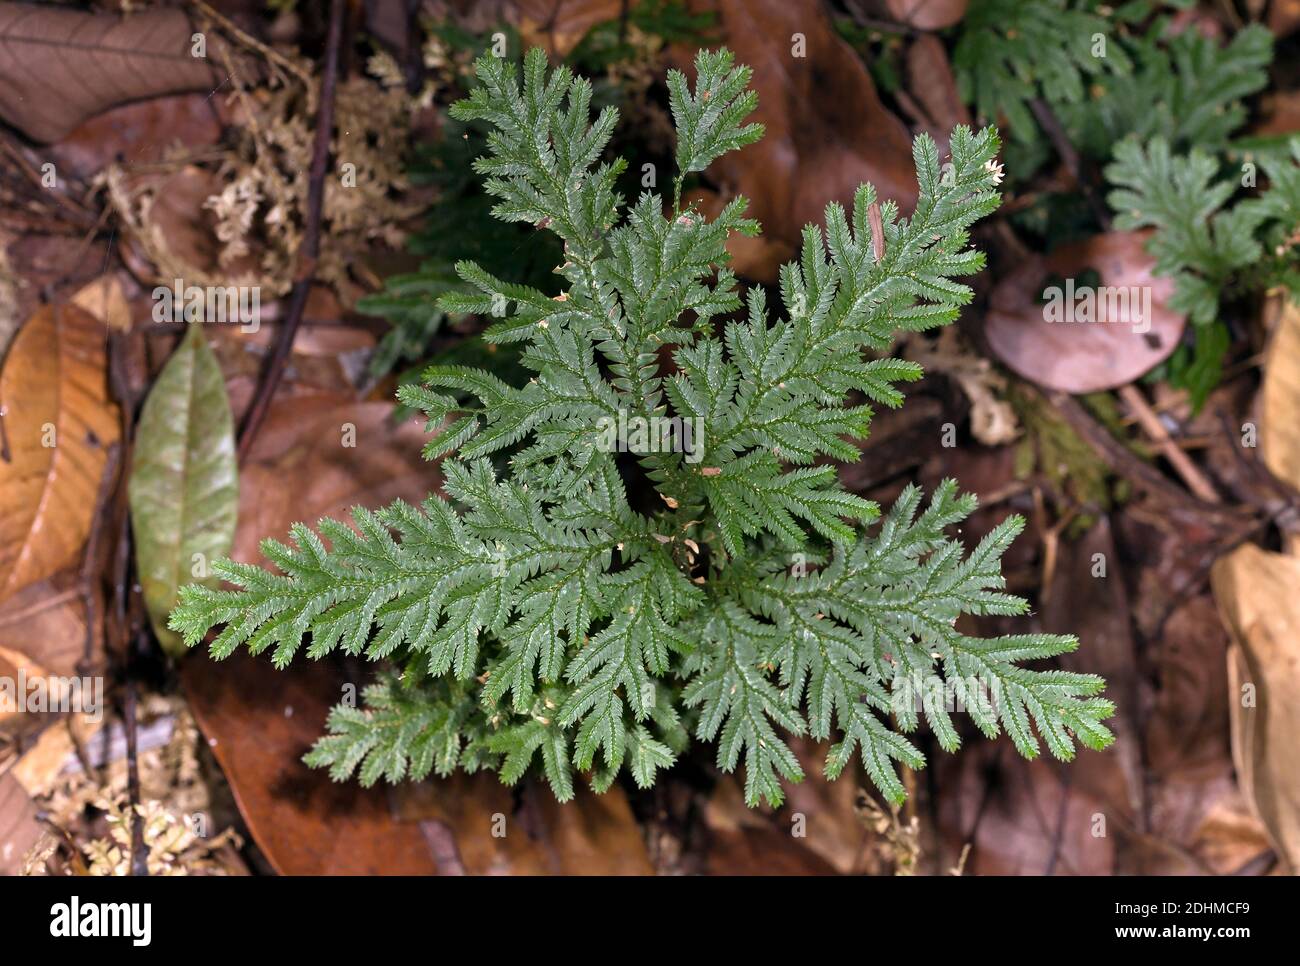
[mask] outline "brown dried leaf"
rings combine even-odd
[[[16,682],[21,674],[29,681],[43,678],[50,672],[22,652],[0,645],[0,681]],[[0,703],[0,728],[8,729],[16,723],[22,723],[20,717],[25,714],[25,710],[20,703],[25,695],[15,694],[16,701],[11,704],[7,693]]]
[[[85,286],[72,296],[71,302],[99,320],[111,329],[120,332],[128,332],[132,329],[131,311],[126,299],[120,279],[112,274],[107,274]]]
[[[1116,735],[1115,745],[1102,756],[1118,773],[1112,787],[1122,789],[1115,804],[1122,807],[1131,819],[1144,812],[1144,781],[1138,729],[1141,686],[1131,628],[1131,619],[1122,565],[1112,534],[1109,518],[1103,517],[1077,541],[1062,545],[1052,584],[1043,591],[1042,616],[1045,631],[1076,634],[1083,643],[1080,650],[1059,659],[1065,670],[1099,674],[1107,680],[1106,696],[1116,704],[1116,714],[1108,723]]]
[[[439,485],[439,473],[419,455],[427,437],[418,418],[394,425],[391,418],[395,406],[384,402],[358,402],[338,395],[318,395],[276,398],[241,472],[239,520],[232,558],[255,563],[261,560],[258,544],[268,535],[282,540],[292,522],[312,523],[325,516],[348,520],[350,508],[360,505],[374,509],[400,498],[416,504]]]
[[[398,786],[392,794],[401,821],[418,824],[438,861],[440,874],[501,875],[648,875],[653,872],[642,833],[633,815],[623,790],[616,785],[600,796],[580,784],[573,800],[560,805],[548,789],[526,780],[518,796],[489,771]]]
[[[921,34],[908,48],[906,65],[909,91],[924,110],[931,124],[930,132],[941,148],[946,145],[949,133],[956,125],[971,125],[971,115],[960,97],[946,49],[941,41],[932,34]]]
[[[705,871],[713,875],[834,875],[837,868],[814,851],[805,848],[791,834],[791,825],[788,819],[781,825],[777,817],[746,807],[740,783],[732,776],[723,776],[710,797],[703,816],[708,830]]]
[[[1263,367],[1263,379],[1258,398],[1260,420],[1259,437],[1261,456],[1271,472],[1295,488],[1300,488],[1300,308],[1288,300],[1274,327]]]
[[[1295,736],[1300,733],[1300,641],[1300,601],[1294,589],[1300,584],[1300,560],[1246,544],[1214,564],[1210,579],[1220,611],[1235,641],[1228,658],[1233,756],[1241,789],[1267,827],[1280,857],[1293,872],[1300,863],[1300,775],[1295,766]]]
[[[48,149],[49,156],[57,165],[61,175],[66,172],[83,179],[90,179],[111,164],[125,157],[134,165],[153,165],[180,154],[198,153],[220,142],[223,125],[222,110],[225,104],[224,97],[193,93],[160,97],[115,107],[89,119]]]
[[[230,784],[235,800],[252,836],[273,867],[283,875],[409,874],[430,876],[438,870],[417,825],[393,821],[383,788],[363,789],[356,782],[333,783],[325,772],[308,768],[300,759],[323,730],[329,706],[340,698],[343,677],[330,665],[313,661],[283,671],[276,671],[267,663],[241,653],[217,663],[198,653],[181,663],[182,684],[198,724]]]
[[[761,221],[764,233],[755,239],[738,236],[729,246],[737,273],[761,281],[774,281],[780,265],[795,255],[804,223],[821,223],[827,200],[849,202],[860,183],[873,183],[881,199],[894,199],[906,213],[914,207],[917,191],[908,130],[882,103],[861,57],[837,35],[821,3],[806,0],[716,0],[700,7],[717,13],[716,35],[735,53],[737,61],[753,68],[752,88],[758,93],[758,107],[751,119],[767,126],[764,138],[756,144],[721,157],[707,172],[728,198],[740,193],[750,199],[749,215]],[[673,60],[688,73],[695,49],[673,48]],[[798,33],[805,39],[804,56],[794,56],[791,38]],[[726,203],[720,200],[704,205],[708,213]]]
[[[803,764],[806,780],[788,787],[788,800],[776,811],[746,807],[741,782],[733,775],[721,775],[703,812],[707,829],[705,869],[714,875],[829,874],[892,874],[894,862],[883,854],[884,840],[864,825],[857,808],[860,789],[870,786],[856,761],[835,781],[827,780],[822,773],[828,745],[797,737],[790,740],[791,748]]]
[[[0,459],[0,599],[75,562],[91,526],[108,447],[119,438],[117,407],[107,398],[105,330],[95,318],[75,306],[48,306],[38,311],[17,335],[0,376],[0,403],[9,450],[9,460]]]
[[[1168,357],[1178,345],[1187,319],[1165,305],[1173,291],[1173,280],[1153,275],[1154,259],[1144,249],[1147,233],[1110,232],[1059,248],[1046,257],[1034,256],[1001,281],[992,294],[984,332],[991,349],[999,359],[1023,377],[1048,388],[1078,394],[1112,389],[1132,382]],[[1101,287],[1149,293],[1149,331],[1137,333],[1132,309],[1119,311],[1114,321],[1101,309],[1093,313],[1093,322],[1047,321],[1046,306],[1041,300],[1052,278],[1077,281],[1089,268],[1099,273]],[[1109,300],[1097,297],[1098,306]]]
[[[26,854],[40,837],[42,830],[36,818],[37,809],[25,790],[11,774],[2,774],[0,778],[0,875],[15,875],[22,867]]]
[[[922,30],[937,30],[957,24],[964,17],[968,4],[968,0],[886,0],[889,11],[894,18]]]
[[[514,4],[519,18],[518,29],[525,46],[543,46],[558,58],[566,57],[593,26],[619,18],[622,8],[621,0],[519,0]]]
[[[0,117],[38,142],[59,140],[86,119],[115,105],[169,94],[217,88],[226,74],[212,60],[191,56],[195,28],[180,10],[151,9],[123,17],[5,2],[0,5]]]
[[[22,654],[57,676],[76,674],[76,665],[83,656],[86,630],[84,603],[77,572],[68,570],[50,579],[30,584],[0,604],[0,645]],[[91,655],[93,664],[99,656],[97,651]]]

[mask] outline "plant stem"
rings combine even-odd
[[[298,267],[287,315],[277,334],[277,339],[243,423],[239,437],[238,456],[241,464],[246,458],[285,371],[295,336],[303,317],[319,256],[324,184],[329,158],[342,41],[345,0],[331,0],[327,45],[313,148],[303,241],[299,252]]]

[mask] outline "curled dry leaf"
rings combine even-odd
[[[31,583],[55,573],[76,561],[90,528],[109,446],[119,438],[117,409],[107,395],[105,329],[96,319],[75,306],[48,306],[39,310],[20,331],[9,352],[0,379],[0,404],[8,459],[0,458],[0,600]]]
[[[915,206],[916,188],[909,133],[904,124],[885,107],[861,58],[836,33],[821,4],[804,0],[720,0],[701,6],[717,13],[716,32],[742,63],[751,65],[759,105],[751,118],[766,125],[765,138],[743,151],[723,155],[708,170],[727,198],[740,193],[751,200],[748,214],[763,223],[763,234],[756,238],[736,237],[728,243],[737,273],[761,281],[775,281],[780,264],[796,255],[803,225],[821,222],[828,197],[847,202],[861,182],[873,183],[881,199],[894,199],[905,212]],[[695,50],[675,47],[672,56],[687,71]],[[706,193],[702,205],[710,215],[727,201]],[[791,48],[802,37],[802,50]]]
[[[1148,233],[1109,232],[1060,248],[1048,255],[1031,257],[995,287],[985,324],[985,336],[996,357],[1021,376],[1047,388],[1077,394],[1113,389],[1131,383],[1168,357],[1179,344],[1187,317],[1168,308],[1167,301],[1173,293],[1173,280],[1153,275],[1154,260],[1144,249]],[[1092,269],[1099,277],[1099,285],[1088,286],[1085,273]]]
[[[1300,560],[1246,544],[1215,563],[1210,574],[1216,601],[1235,642],[1228,655],[1229,700],[1233,756],[1242,792],[1265,824],[1281,859],[1293,873],[1300,865],[1300,773],[1295,766],[1295,737],[1300,731],[1300,600],[1294,590],[1300,583]]]
[[[180,638],[165,625],[181,585],[194,581],[209,582],[207,565],[214,558],[228,553],[234,537],[239,499],[238,475],[232,417],[222,372],[198,324],[192,326],[158,377],[142,408],[129,480],[129,497],[138,571],[149,616],[162,646],[176,657],[185,651]]]
[[[205,56],[195,56],[194,26],[180,10],[150,9],[124,17],[16,3],[0,3],[0,117],[36,141],[49,142],[63,137],[84,120],[115,105],[162,95],[217,88],[226,74]]]

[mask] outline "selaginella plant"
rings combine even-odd
[[[800,259],[781,271],[782,314],[771,312],[761,287],[740,298],[724,247],[732,233],[757,233],[739,197],[711,220],[681,198],[683,179],[760,137],[748,73],[726,50],[698,54],[694,90],[681,72],[668,75],[678,161],[671,202],[649,190],[625,211],[612,186],[626,162],[600,160],[617,118],[613,108],[590,120],[591,85],[532,50],[525,60],[521,87],[515,66],[491,57],[477,63],[480,86],[452,110],[459,119],[490,123],[489,154],[475,162],[499,218],[551,231],[563,242],[563,293],[552,298],[463,262],[456,269],[474,292],[446,295],[447,311],[495,316],[485,340],[523,343],[522,363],[536,374],[518,387],[476,368],[434,365],[399,397],[429,415],[427,459],[441,459],[443,487],[417,507],[403,502],[292,530],[293,547],[268,539],[262,550],[280,573],[222,560],[213,569],[240,590],[187,586],[170,623],[192,647],[219,624],[210,652],[219,659],[243,645],[285,667],[309,635],[312,659],[338,650],[385,663],[360,708],[339,705],[307,760],[341,781],[357,771],[365,784],[490,767],[512,784],[537,760],[556,796],[572,797],[575,769],[603,791],[624,767],[644,787],[695,738],[717,742],[717,765],[729,772],[743,760],[747,801],[781,802],[782,782],[804,776],[782,733],[834,740],[823,768],[835,778],[858,753],[873,783],[893,802],[905,796],[893,762],[922,767],[923,755],[904,735],[925,718],[943,749],[957,749],[954,696],[990,738],[1005,730],[1023,755],[1036,755],[1039,735],[1057,757],[1111,742],[1100,677],[1022,666],[1075,648],[1072,636],[1031,634],[979,640],[956,629],[961,614],[1023,614],[1026,602],[1004,593],[999,558],[1023,524],[1008,518],[968,553],[946,532],[976,507],[950,480],[926,504],[913,485],[881,519],[877,505],[843,489],[826,458],[855,460],[876,404],[901,405],[898,383],[920,378],[919,366],[880,355],[898,332],[948,324],[972,293],[955,278],[979,271],[983,255],[968,247],[968,227],[998,206],[997,133],[954,130],[948,164],[924,134],[914,144],[920,198],[910,219],[863,185],[849,213],[830,203],[823,230],[806,227]]]

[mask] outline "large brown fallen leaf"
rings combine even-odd
[[[908,48],[906,64],[908,89],[924,110],[929,130],[942,150],[946,150],[949,134],[954,127],[960,124],[971,125],[970,111],[960,97],[947,51],[942,42],[933,34],[920,34]]]
[[[208,38],[207,58],[192,56],[194,27],[183,11],[171,9],[147,9],[125,17],[17,3],[1,3],[0,8],[0,117],[38,142],[57,140],[88,118],[114,105],[168,94],[217,88],[226,72],[217,68],[217,37]]]
[[[1153,275],[1154,259],[1144,249],[1147,233],[1110,232],[1062,247],[1048,255],[1032,257],[1001,281],[992,294],[984,332],[990,347],[999,359],[1023,377],[1048,388],[1076,394],[1107,390],[1131,383],[1168,357],[1177,347],[1187,319],[1165,304],[1173,292],[1173,280]],[[1092,268],[1100,277],[1099,287],[1130,292],[1128,309],[1119,303],[1114,319],[1102,308],[1092,313],[1092,321],[1050,320],[1043,299],[1049,287],[1060,288],[1062,299],[1070,293],[1065,283],[1072,279],[1081,303],[1085,273]],[[1149,307],[1138,320],[1135,302]],[[1097,305],[1111,301],[1093,292]]]
[[[1144,813],[1144,782],[1139,726],[1141,685],[1122,565],[1112,534],[1109,517],[1102,517],[1081,539],[1062,546],[1050,587],[1045,589],[1042,610],[1043,629],[1049,632],[1074,634],[1080,639],[1080,649],[1061,658],[1061,664],[1068,671],[1099,674],[1107,680],[1106,697],[1116,704],[1116,714],[1107,724],[1116,734],[1116,742],[1102,757],[1118,772],[1115,782],[1107,786],[1122,790],[1115,805],[1123,809],[1129,823]],[[1105,563],[1104,575],[1098,569],[1098,558]]]
[[[209,735],[256,841],[281,873],[388,871],[414,873],[649,873],[651,868],[642,838],[622,793],[615,789],[603,797],[584,792],[564,807],[539,794],[534,808],[515,822],[512,793],[493,776],[463,777],[401,792],[398,811],[409,821],[394,825],[383,789],[364,791],[354,784],[333,785],[325,773],[309,770],[297,760],[322,732],[325,712],[339,698],[341,679],[322,664],[278,673],[266,663],[239,657],[217,664],[197,655],[184,663],[183,677],[201,727]],[[233,558],[260,563],[259,541],[268,536],[283,539],[290,523],[332,516],[345,519],[354,505],[377,507],[400,497],[416,503],[439,485],[438,472],[418,454],[427,438],[420,419],[394,425],[391,403],[356,401],[335,395],[278,396],[241,473],[241,505]],[[509,817],[506,839],[491,836],[491,817],[498,812]],[[315,841],[330,834],[319,826],[337,821],[345,842],[322,844]],[[384,865],[391,849],[404,850],[415,867]],[[323,819],[314,813],[320,808],[331,810]]]
[[[94,317],[74,306],[48,306],[38,311],[19,332],[6,358],[0,381],[0,405],[10,458],[0,460],[0,601],[24,586],[59,571],[77,560],[91,524],[109,448],[119,437],[117,409],[107,396],[105,329]]]
[[[1046,756],[1027,762],[1002,738],[991,744],[974,733],[957,756],[935,755],[937,805],[945,835],[945,852],[953,862],[965,843],[973,844],[966,869],[972,874],[1109,874],[1139,871],[1131,844],[1137,839],[1144,790],[1136,728],[1139,692],[1124,580],[1108,523],[1104,518],[1083,539],[1062,545],[1051,584],[1045,589],[1041,630],[1078,634],[1081,648],[1060,662],[1066,670],[1104,674],[1107,679],[1106,696],[1117,704],[1117,716],[1107,723],[1117,732],[1116,745],[1102,753],[1083,752],[1067,766]],[[1095,553],[1105,553],[1108,564],[1106,577],[1092,576]]]
[[[419,452],[428,438],[422,421],[414,418],[396,425],[391,419],[395,406],[385,402],[359,402],[337,395],[277,396],[241,472],[239,522],[231,557],[244,562],[260,562],[259,542],[266,537],[284,539],[292,522],[314,523],[326,516],[348,520],[350,508],[360,505],[373,509],[401,498],[416,504],[438,487],[441,478],[433,465],[423,460]]]
[[[1295,592],[1300,583],[1300,560],[1246,544],[1215,563],[1210,575],[1217,603],[1235,642],[1228,655],[1229,707],[1232,724],[1233,756],[1241,789],[1267,827],[1282,861],[1294,872],[1300,865],[1300,771],[1296,767],[1296,738],[1300,733],[1300,599]]]
[[[334,784],[324,771],[308,769],[299,759],[322,732],[328,707],[340,697],[346,677],[328,662],[307,662],[282,672],[242,653],[218,663],[196,653],[182,665],[182,681],[197,720],[225,774],[253,838],[276,870],[285,875],[356,874],[648,874],[653,872],[639,828],[620,788],[599,797],[583,788],[573,802],[560,806],[544,787],[525,786],[521,800],[494,775],[485,773],[404,786],[364,789],[354,781]]]
[[[749,215],[763,223],[763,234],[756,238],[736,237],[729,245],[737,273],[761,281],[774,281],[780,265],[796,254],[803,224],[821,222],[827,201],[850,202],[854,191],[863,182],[873,183],[880,197],[896,200],[906,213],[914,207],[917,191],[908,130],[883,104],[861,57],[838,36],[821,3],[810,0],[712,0],[693,7],[715,11],[719,22],[713,32],[735,53],[737,62],[753,67],[752,87],[758,94],[758,107],[752,118],[767,127],[759,143],[721,157],[705,175],[719,186],[721,198],[708,194],[701,199],[710,212],[738,193],[750,199]],[[681,47],[672,52],[678,66],[689,73],[695,50]],[[800,57],[792,50],[798,34],[807,44]]]
[[[342,677],[329,665],[312,662],[281,672],[241,654],[219,663],[197,653],[182,664],[182,680],[198,722],[222,766],[255,841],[278,871],[285,874],[433,874],[439,869],[418,824],[395,824],[383,789],[362,790],[356,783],[334,785],[325,773],[307,768],[299,759],[322,732],[327,709],[339,699]],[[418,455],[425,436],[414,423],[395,428],[389,420],[393,407],[385,403],[360,403],[337,395],[277,396],[241,474],[241,506],[233,558],[261,563],[258,542],[267,536],[283,539],[291,522],[341,515],[354,504],[376,506],[398,497],[418,501],[437,483],[433,470]],[[349,423],[355,430],[356,447],[343,446]]]
[[[1101,755],[1085,755],[1066,766],[1045,756],[1028,762],[1008,747],[972,743],[956,756],[936,757],[934,782],[940,790],[935,802],[945,834],[944,862],[955,864],[965,844],[973,844],[964,871],[971,875],[1043,875],[1047,874],[1110,875],[1117,871],[1117,862],[1128,855],[1133,834],[1110,814],[1106,801],[1095,792],[1096,775],[1082,775],[1097,768]],[[1106,816],[1105,835],[1093,835],[1099,816]]]
[[[276,871],[284,875],[433,874],[439,870],[417,824],[397,824],[390,815],[384,789],[364,789],[354,782],[333,784],[325,772],[312,770],[299,760],[323,730],[328,707],[340,697],[343,677],[328,663],[304,662],[282,672],[241,652],[219,663],[198,652],[182,662],[181,679],[196,720],[227,779],[252,836]]]
[[[225,102],[222,96],[210,97],[204,92],[157,97],[112,108],[85,121],[47,150],[61,174],[65,171],[85,180],[90,180],[110,164],[126,158],[133,165],[153,165],[179,153],[197,155],[220,140],[223,127],[221,110]]]
[[[1269,858],[1273,852],[1263,825],[1246,804],[1234,779],[1229,737],[1228,689],[1224,687],[1224,671],[1228,640],[1210,593],[1188,599],[1164,623],[1155,658],[1159,679],[1153,703],[1147,715],[1144,737],[1152,834],[1197,858],[1204,866],[1189,871],[1212,871],[1217,874],[1233,874]]]
[[[1263,378],[1257,402],[1260,422],[1259,437],[1261,456],[1272,473],[1295,488],[1300,488],[1300,309],[1288,299],[1274,326],[1263,367]]]
[[[741,782],[735,774],[722,774],[704,809],[704,872],[715,875],[773,875],[892,874],[892,863],[881,854],[885,844],[862,821],[856,807],[860,788],[875,792],[855,760],[835,782],[825,778],[821,771],[829,746],[804,738],[791,738],[790,746],[803,764],[806,780],[787,786],[787,800],[779,810],[755,809],[746,806]]]
[[[393,794],[398,817],[405,822],[418,822],[438,859],[441,874],[498,875],[650,875],[653,871],[645,841],[622,789],[617,786],[598,796],[580,782],[573,800],[561,805],[546,787],[527,779],[517,791],[503,785],[494,773],[482,772],[397,786]]]

